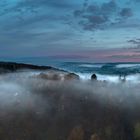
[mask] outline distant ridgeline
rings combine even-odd
[[[24,69],[39,70],[58,70],[67,72],[70,71],[76,73],[95,73],[109,75],[127,75],[140,73],[140,64],[128,63],[86,63],[78,62],[80,63],[74,62],[69,62],[63,63],[58,66],[56,66],[56,68],[49,66],[41,66],[29,64],[20,63],[10,62],[0,62],[0,73],[4,73],[13,72]],[[128,64],[128,68],[127,66]]]
[[[99,70],[99,73],[102,74],[108,74],[115,75],[113,74],[119,75],[119,74],[123,75],[127,75],[136,73],[139,71],[132,69],[134,70],[127,68],[118,68],[117,69],[116,64],[107,64],[103,65]]]
[[[117,64],[106,64],[104,65],[103,65],[99,71],[99,73],[104,74],[115,74],[119,75],[119,74],[123,75],[127,75],[132,74],[140,73],[140,67],[135,66],[137,67],[119,67],[121,68],[117,67]]]
[[[9,62],[0,62],[0,73],[14,72],[18,70],[26,69],[39,70],[56,70],[56,69],[50,66],[40,66],[28,64],[19,63]]]
[[[140,73],[140,64],[132,63],[90,63],[74,62],[67,62],[62,65],[62,67],[63,69],[70,70],[74,72],[87,73],[94,73],[109,75],[127,75]]]

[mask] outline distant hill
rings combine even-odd
[[[37,70],[59,70],[50,66],[41,66],[29,64],[20,63],[10,62],[0,62],[0,73],[14,72],[18,70],[26,69]]]

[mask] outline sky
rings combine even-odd
[[[47,57],[55,59],[79,61],[106,62],[140,62],[140,0],[0,0],[0,58],[34,58]]]

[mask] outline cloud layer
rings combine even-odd
[[[89,30],[104,29],[112,27],[115,24],[119,24],[123,22],[126,22],[127,19],[133,16],[133,12],[131,8],[127,7],[125,7],[121,8],[115,0],[110,0],[109,2],[105,2],[101,4],[100,5],[95,3],[84,6],[84,8],[83,9],[74,11],[74,16],[79,18],[79,25],[84,26],[82,27],[86,30]],[[125,6],[127,6],[126,4]],[[125,17],[125,21],[124,19]]]
[[[140,4],[138,0],[131,1],[127,0],[122,1],[120,0],[93,0],[95,1],[87,0],[83,1],[83,0],[72,1],[64,0],[59,1],[55,0],[48,1],[44,0],[36,1],[38,0],[14,0],[9,2],[8,0],[2,0],[0,3],[0,20],[1,24],[0,31],[0,56],[4,58],[5,57],[31,57],[54,56],[64,56],[73,54],[75,52],[74,56],[79,56],[79,53],[83,53],[85,51],[92,51],[100,49],[112,49],[129,48],[133,47],[133,44],[127,41],[133,39],[138,38],[139,34],[138,30],[140,26],[139,4]],[[81,57],[87,57],[86,55]],[[130,30],[132,32],[127,32]]]

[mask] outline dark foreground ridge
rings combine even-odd
[[[0,62],[0,73],[14,72],[18,70],[26,69],[37,70],[59,70],[50,66],[40,66],[29,64],[20,63],[10,62]]]

